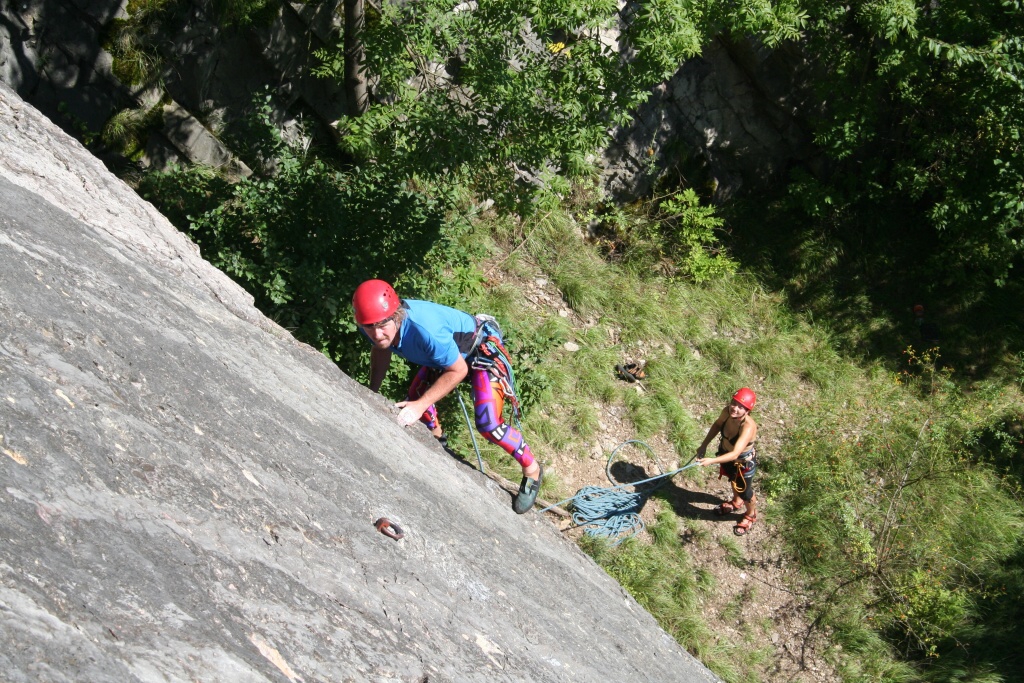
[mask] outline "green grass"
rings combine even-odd
[[[732,536],[722,536],[719,540],[720,545],[726,553],[727,562],[734,567],[741,569],[747,567],[748,563],[744,550],[739,540]]]
[[[818,595],[817,627],[832,634],[830,656],[846,681],[961,680],[949,673],[930,678],[921,672],[942,672],[935,660],[952,662],[970,628],[980,629],[986,582],[961,570],[941,569],[943,552],[993,577],[1010,560],[1024,525],[1020,497],[1003,502],[1004,483],[967,445],[967,437],[988,425],[1013,424],[1013,401],[1020,401],[1019,386],[959,388],[930,370],[842,356],[828,329],[791,311],[782,295],[764,290],[750,275],[732,275],[698,286],[605,260],[580,240],[577,227],[567,214],[554,211],[527,225],[496,221],[484,231],[505,276],[530,282],[542,276],[562,294],[554,306],[537,311],[517,286],[500,285],[469,296],[468,309],[493,311],[506,327],[515,363],[522,363],[521,382],[538,385],[523,426],[535,453],[588,454],[602,405],[625,405],[635,438],[665,437],[681,461],[687,460],[733,389],[751,385],[762,399],[755,415],[767,434],[784,437],[782,448],[762,468],[758,485],[783,541]],[[756,647],[756,628],[732,643],[713,633],[699,607],[699,596],[717,589],[709,572],[695,572],[688,553],[702,553],[712,539],[699,523],[680,519],[668,508],[650,531],[650,543],[633,540],[614,549],[586,539],[583,547],[682,643],[726,681],[751,680],[769,655]],[[615,378],[613,367],[626,360],[645,361],[648,375],[640,390]],[[733,568],[747,567],[744,543],[725,535],[719,542]],[[890,548],[884,538],[886,515],[897,495],[904,503],[896,507],[900,530]],[[997,665],[968,658],[960,670],[976,672],[962,680],[982,681]],[[544,489],[553,500],[572,495],[552,479]],[[920,477],[921,485],[892,488],[902,475]],[[686,485],[698,489],[707,485],[699,475],[685,474]],[[915,560],[939,574],[913,575]],[[494,460],[508,472],[511,459],[502,453]],[[925,419],[932,425],[921,440],[918,435]],[[564,348],[569,340],[581,347],[573,353]],[[571,319],[559,316],[558,308],[570,309]],[[884,323],[865,319],[873,331]],[[972,599],[955,599],[965,590]],[[581,327],[572,319],[594,322]]]
[[[635,597],[640,604],[657,618],[662,626],[685,647],[725,680],[737,683],[749,679],[747,667],[737,665],[743,658],[742,645],[721,641],[707,624],[699,609],[701,593],[708,590],[713,580],[695,571],[688,555],[678,542],[677,520],[671,512],[665,510],[651,529],[652,543],[647,544],[631,539],[614,548],[602,540],[584,536],[581,547]]]

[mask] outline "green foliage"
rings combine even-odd
[[[148,130],[162,124],[162,109],[159,105],[147,110],[143,108],[133,109],[124,109],[116,113],[107,121],[101,134],[103,143],[123,156],[130,159],[140,155],[143,151]]]
[[[809,221],[815,233],[831,235],[848,245],[885,243],[888,249],[870,254],[876,275],[897,266],[931,287],[974,288],[993,282],[1005,284],[1024,245],[1024,162],[1020,111],[1024,110],[1022,43],[1024,39],[1024,15],[1015,2],[977,2],[958,0],[936,4],[921,0],[864,1],[846,4],[803,2],[811,18],[806,30],[807,52],[814,55],[821,101],[826,103],[813,123],[817,142],[834,160],[829,170],[813,179],[798,175],[782,208],[789,223]],[[852,97],[833,97],[836,92],[857,93]]]
[[[675,255],[682,271],[697,283],[703,283],[735,272],[738,264],[723,254],[714,232],[722,228],[724,221],[715,216],[713,207],[700,206],[696,193],[690,188],[663,201],[659,206],[661,223],[674,231],[674,238],[667,247],[669,253]]]
[[[254,176],[230,186],[209,172],[191,170],[152,175],[141,184],[139,191],[193,237],[205,258],[231,276],[255,296],[257,306],[277,322],[339,363],[348,372],[357,376],[370,348],[362,341],[350,314],[350,295],[360,281],[374,276],[394,281],[407,297],[414,298],[419,291],[417,275],[433,245],[451,240],[460,228],[446,219],[447,205],[371,168],[340,172],[321,160],[303,158],[285,144],[277,142],[275,176]]]
[[[232,26],[266,25],[280,9],[280,0],[208,0],[196,3],[185,0],[130,0],[125,7],[127,18],[115,19],[106,26],[102,45],[113,57],[112,71],[121,82],[132,86],[151,85],[159,79],[166,63],[166,49],[172,37],[195,11],[206,13],[210,20],[221,28]]]
[[[917,658],[938,660],[930,667],[936,680],[952,680],[950,662],[981,670],[999,669],[1002,663],[968,647],[986,632],[986,607],[1003,589],[990,578],[1014,563],[1024,525],[1021,507],[1007,504],[1006,491],[976,451],[983,442],[974,436],[993,410],[1015,399],[1005,391],[987,385],[966,396],[930,363],[911,358],[911,367],[885,384],[880,380],[849,404],[819,405],[805,411],[789,437],[788,456],[767,483],[770,496],[782,502],[785,536],[806,569],[816,580],[818,590],[830,596],[836,629],[873,648],[874,657],[892,658],[876,648],[875,638],[847,619],[855,618],[873,627],[874,633]]]
[[[615,212],[622,226],[618,232],[626,262],[636,271],[655,270],[676,278],[685,278],[698,284],[720,279],[725,275],[736,271],[737,263],[726,255],[716,234],[726,222],[717,216],[713,207],[701,206],[694,189],[687,188],[674,195],[644,205],[646,215],[636,217],[632,220],[625,219],[622,212]]]
[[[123,83],[136,86],[150,83],[158,77],[164,61],[158,49],[170,25],[183,10],[186,4],[178,0],[132,0],[126,5],[127,19],[114,19],[106,28],[102,46],[110,52],[113,58],[112,70],[115,76]]]
[[[62,101],[58,103],[58,111],[61,115],[73,128],[86,146],[92,145],[99,136],[95,131],[91,130],[86,122],[71,112],[66,102]]]
[[[729,243],[730,251],[750,269],[775,279],[772,287],[786,290],[795,306],[811,314],[847,351],[871,357],[895,357],[917,335],[909,307],[925,303],[930,321],[941,325],[943,362],[957,367],[959,375],[981,378],[1008,374],[1021,347],[1024,311],[1017,305],[1024,283],[1020,276],[1024,219],[1018,204],[1024,194],[1024,162],[1020,143],[1024,90],[1020,78],[1024,18],[1016,2],[893,0],[841,3],[801,0],[807,19],[799,50],[810,58],[807,69],[798,73],[797,98],[807,102],[800,115],[814,137],[815,162],[792,168],[785,188],[732,202],[721,210],[736,238]]]
[[[213,0],[210,4],[214,17],[221,26],[229,26],[235,24],[244,26],[253,24],[260,25],[268,24],[277,12],[281,4],[279,0]]]
[[[190,225],[190,217],[202,215],[215,209],[231,195],[230,183],[210,169],[201,167],[190,167],[185,169],[177,169],[167,173],[151,173],[144,176],[138,188],[140,195],[152,202],[178,229],[187,230]]]
[[[601,217],[599,237],[611,255],[620,253],[624,263],[634,272],[640,274],[648,272],[688,279],[699,284],[718,279],[736,271],[738,264],[727,255],[716,233],[722,231],[724,220],[716,215],[713,206],[702,206],[695,191],[688,188],[672,195],[649,202],[638,208],[626,209],[610,206]]]
[[[683,59],[697,55],[715,26],[729,20],[719,7],[671,0],[629,5],[622,10],[612,0],[567,0],[539,3],[529,0],[498,0],[455,8],[449,0],[421,0],[415,3],[387,1],[369,15],[364,35],[367,72],[376,78],[377,103],[359,118],[346,118],[340,125],[343,146],[356,158],[450,183],[461,183],[527,215],[544,187],[561,192],[567,189],[560,176],[578,176],[591,171],[591,157],[607,139],[611,125],[628,123],[636,107],[648,97],[650,88],[676,71]],[[748,0],[739,4],[749,21],[776,39],[792,35],[802,20],[795,13],[776,14],[766,3]],[[341,45],[336,52],[320,51],[319,75],[341,77]]]
[[[129,21],[117,19],[108,27],[108,37],[104,44],[104,48],[113,55],[112,72],[123,83],[130,85],[141,85],[147,82],[156,74],[161,59],[144,45],[136,24]]]

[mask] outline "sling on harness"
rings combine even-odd
[[[467,357],[467,363],[474,369],[487,371],[492,378],[500,384],[506,400],[511,404],[516,418],[520,413],[519,402],[515,392],[515,382],[510,359],[501,339],[501,328],[494,317],[483,314],[475,315],[478,322],[478,327],[472,351]]]
[[[719,479],[724,476],[730,478],[732,487],[737,495],[746,492],[746,478],[753,470],[756,464],[756,450],[752,447],[739,455],[736,460],[729,463],[721,463],[719,473]],[[726,469],[727,465],[734,467],[736,472],[735,477],[731,477]]]

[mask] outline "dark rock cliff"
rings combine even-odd
[[[0,642],[0,677],[7,681],[696,681],[715,679],[679,646],[608,576],[536,512],[518,518],[511,510],[509,496],[485,477],[450,458],[419,430],[398,428],[382,401],[255,311],[245,293],[200,258],[195,247],[81,147],[5,86],[0,85]],[[377,532],[371,522],[383,515],[403,526],[406,536],[397,542]]]
[[[345,110],[345,97],[336,81],[314,77],[312,50],[336,45],[340,28],[336,1],[309,4],[285,2],[267,26],[221,29],[207,15],[212,3],[194,0],[186,17],[161,44],[162,67],[151,85],[128,88],[111,73],[112,56],[100,47],[101,37],[114,18],[125,17],[124,0],[28,0],[0,5],[0,79],[78,138],[95,138],[113,114],[126,108],[157,112],[159,124],[149,130],[139,164],[156,169],[191,163],[222,169],[229,178],[251,173],[225,142],[225,129],[252,110],[254,96],[271,94],[272,118],[290,141],[303,137],[302,129],[320,140],[333,140],[335,123]],[[805,119],[810,108],[807,61],[798,44],[771,50],[753,40],[728,41],[721,37],[707,44],[701,57],[688,60],[671,79],[656,87],[629,127],[617,129],[597,161],[607,192],[617,201],[630,201],[647,194],[665,175],[688,186],[699,186],[718,202],[784,181],[792,165],[815,166],[818,162]]]

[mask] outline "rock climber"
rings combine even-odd
[[[432,435],[445,445],[447,437],[440,425],[435,404],[468,377],[473,390],[476,427],[483,437],[511,454],[523,468],[523,478],[513,504],[516,513],[523,514],[534,505],[543,477],[543,469],[518,430],[504,421],[502,416],[505,401],[515,402],[510,361],[502,344],[500,327],[491,316],[474,316],[459,310],[428,301],[401,299],[390,284],[376,279],[361,283],[353,295],[354,319],[371,344],[369,388],[375,392],[379,390],[390,366],[391,356],[395,354],[420,367],[409,388],[406,400],[397,403],[399,424],[408,426],[419,420],[429,428]]]
[[[735,512],[743,512],[742,518],[734,527],[734,533],[741,536],[746,534],[757,519],[757,501],[752,484],[756,466],[756,454],[755,443],[759,427],[749,415],[756,403],[756,394],[750,389],[745,387],[738,390],[713,424],[696,452],[697,456],[695,462],[700,466],[716,464],[720,465],[720,476],[728,476],[733,490],[732,500],[722,503],[714,509],[715,515],[724,515]],[[704,458],[708,446],[716,435],[720,435],[717,455],[712,458]]]

